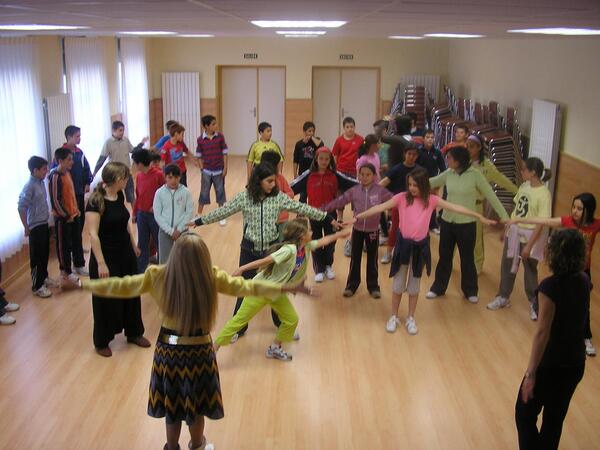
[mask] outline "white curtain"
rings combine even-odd
[[[68,91],[71,95],[72,107],[75,125],[81,128],[81,142],[80,146],[93,169],[105,141],[111,135],[109,100],[106,61],[106,40],[99,38],[65,38],[65,49]]]
[[[3,162],[0,166],[0,177],[2,188],[0,199],[0,209],[3,213],[3,217],[0,221],[0,257],[3,261],[21,248],[24,241],[23,229],[17,211],[17,204],[19,193],[30,176],[27,164],[28,159],[34,155],[46,157],[41,91],[33,39],[29,38],[0,38],[0,135],[4,144],[0,147],[0,155]]]
[[[149,103],[147,73],[145,53],[145,43],[143,39],[135,38],[121,38],[120,43],[123,80],[123,112],[124,122],[126,126],[126,134],[134,145],[140,142],[144,137],[149,135]]]

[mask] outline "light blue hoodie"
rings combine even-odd
[[[174,191],[165,184],[156,191],[153,203],[153,210],[155,219],[162,231],[171,236],[176,229],[182,232],[187,228],[186,224],[190,222],[194,214],[194,202],[189,191],[183,184],[179,184],[178,188]]]

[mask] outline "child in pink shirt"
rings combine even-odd
[[[431,215],[434,209],[441,208],[477,218],[484,224],[494,224],[495,222],[487,219],[480,214],[453,203],[447,202],[436,195],[430,194],[430,188],[428,172],[419,166],[408,174],[408,191],[397,194],[390,200],[356,215],[354,221],[378,214],[388,209],[397,208],[399,215],[399,229],[393,253],[390,274],[393,278],[392,289],[392,314],[387,323],[386,330],[391,333],[395,331],[399,322],[398,311],[403,292],[408,292],[409,300],[408,316],[405,323],[408,333],[412,335],[416,334],[418,330],[414,317],[420,286],[420,277],[425,266],[429,275],[431,267],[431,257],[429,239],[429,223]]]
[[[359,148],[358,153],[358,158],[356,164],[356,172],[358,173],[361,167],[366,164],[372,164],[376,170],[376,175],[375,182],[379,182],[380,176],[380,160],[378,152],[379,150],[379,140],[373,133],[366,136],[364,141]]]

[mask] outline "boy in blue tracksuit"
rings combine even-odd
[[[159,264],[163,264],[167,262],[172,247],[175,240],[187,229],[187,225],[191,220],[194,214],[194,202],[189,191],[180,181],[181,173],[179,167],[175,164],[169,164],[164,168],[165,178],[165,184],[160,188],[156,192],[153,203],[153,209],[154,217],[159,226],[158,248]]]

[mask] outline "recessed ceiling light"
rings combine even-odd
[[[287,34],[283,36],[286,38],[316,38],[320,36],[318,35],[309,35],[291,34]]]
[[[423,36],[428,37],[450,38],[479,38],[484,37],[484,35],[476,34],[471,34],[449,33],[432,33],[430,34],[426,34]]]
[[[588,35],[600,35],[600,29],[573,28],[538,28],[536,29],[523,29],[507,30],[507,32],[512,33],[540,34],[553,35],[583,36]]]
[[[215,36],[212,34],[179,34],[178,37],[193,38],[210,38]]]
[[[276,33],[282,35],[325,35],[327,31],[313,31],[301,30],[295,31],[297,30],[291,30],[285,31],[277,30]]]
[[[422,36],[409,36],[395,35],[391,35],[393,36],[388,36],[388,39],[396,39],[415,40],[420,40],[425,38]]]
[[[50,25],[28,24],[16,24],[14,25],[0,25],[0,30],[13,31],[38,31],[61,30],[70,30],[87,29],[90,27],[82,26],[56,25]]]
[[[158,35],[175,35],[176,33],[177,32],[165,31],[120,31],[122,32],[118,32],[118,34],[131,35],[145,36]]]
[[[305,21],[283,20],[254,20],[250,23],[262,28],[338,28],[348,23],[344,21],[323,21],[313,20]]]

